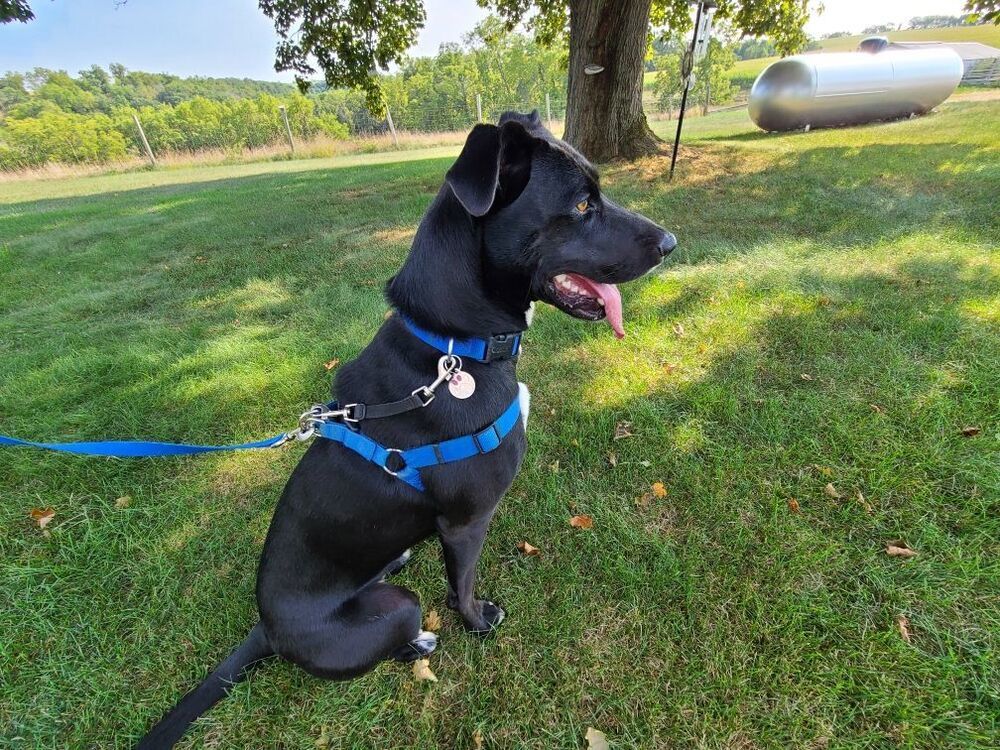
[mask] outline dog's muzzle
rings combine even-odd
[[[677,242],[675,236],[669,232],[665,232],[659,243],[657,249],[661,258],[665,258],[676,248]]]

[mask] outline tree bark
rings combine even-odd
[[[646,51],[651,0],[570,0],[570,32],[567,111],[564,139],[576,147],[591,160],[601,162],[617,159],[631,160],[659,152],[660,141],[649,128],[642,107],[643,65]],[[604,66],[602,72],[590,76],[583,71],[587,65]]]

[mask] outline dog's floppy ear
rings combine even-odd
[[[500,168],[500,132],[498,127],[490,124],[477,124],[470,133],[459,157],[446,174],[446,181],[456,197],[469,214],[476,217],[481,217],[489,211],[493,203],[497,187]]]
[[[459,157],[446,174],[446,181],[456,197],[471,216],[480,217],[489,212],[498,198],[502,198],[502,204],[506,205],[514,200],[524,188],[530,175],[531,156],[536,139],[528,132],[521,121],[501,118],[501,126],[478,124],[472,130]]]

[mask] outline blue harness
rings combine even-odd
[[[494,422],[479,432],[437,443],[407,449],[387,448],[362,434],[349,424],[364,418],[365,405],[355,404],[341,410],[336,402],[315,407],[301,416],[299,429],[262,440],[227,446],[182,444],[148,441],[111,441],[48,443],[29,441],[0,435],[0,446],[18,446],[87,455],[129,458],[186,455],[212,452],[279,447],[292,440],[304,440],[316,434],[342,445],[418,490],[424,491],[419,469],[462,460],[496,450],[520,419],[520,401],[517,397]],[[500,334],[485,338],[454,339],[430,332],[403,317],[405,325],[415,337],[443,353],[488,362],[517,357],[520,349],[521,333]],[[408,399],[390,404],[367,407],[372,416],[377,416],[379,407],[395,407],[385,411],[385,416],[428,405],[435,395],[425,387],[418,390]]]

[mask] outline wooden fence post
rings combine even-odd
[[[284,105],[280,105],[279,108],[284,125],[288,143],[292,154],[294,155],[295,151],[291,130],[287,114],[287,110]]]
[[[395,147],[398,148],[399,144],[396,130],[392,119],[391,112],[387,106],[386,111],[387,121],[394,143]]]
[[[140,121],[137,114],[133,111],[132,116],[139,133],[141,141],[147,156],[152,166],[155,167],[156,163],[155,158],[147,139]]]

